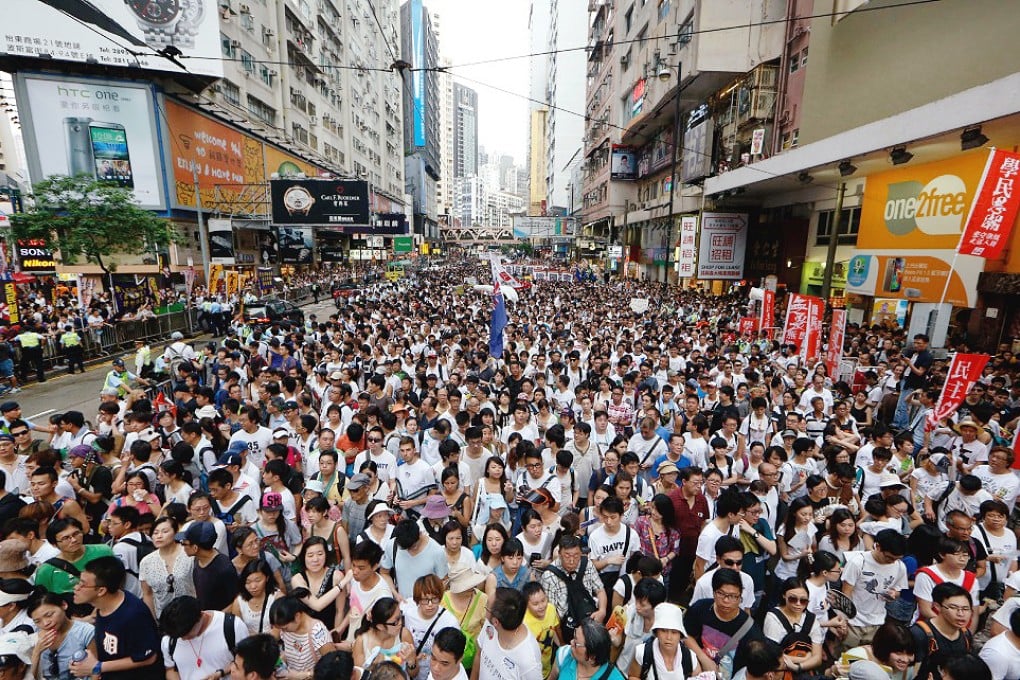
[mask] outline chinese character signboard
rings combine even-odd
[[[697,266],[698,278],[737,280],[742,279],[745,255],[748,224],[747,214],[714,213],[702,213],[701,238]]]
[[[682,216],[680,220],[680,230],[679,253],[676,261],[677,273],[683,279],[695,276],[695,266],[697,251],[697,230],[698,220],[697,216]]]
[[[808,309],[806,333],[801,350],[801,356],[807,362],[815,362],[819,358],[824,309],[824,302],[820,297],[808,296]]]
[[[828,345],[825,357],[825,361],[829,376],[835,381],[838,374],[839,367],[842,359],[847,313],[845,309],[833,309],[831,324],[828,340]]]
[[[971,388],[979,378],[985,366],[989,359],[989,355],[956,353],[953,358],[949,367],[947,378],[935,408],[929,415],[929,425],[948,417],[958,409]]]
[[[757,329],[757,319],[753,317],[741,317],[738,322],[738,332],[740,336],[745,336],[753,334]]]
[[[766,287],[763,291],[759,327],[763,329],[768,329],[774,326],[775,320],[775,291]],[[771,339],[771,330],[769,336]]]
[[[1017,176],[1020,172],[1020,155],[996,149],[989,152],[989,157],[959,244],[958,252],[962,255],[972,255],[997,260],[1002,254],[1017,216],[1020,200],[1016,184]]]

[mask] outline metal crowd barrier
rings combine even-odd
[[[82,331],[85,363],[112,358],[134,349],[134,342],[139,339],[155,343],[167,342],[171,333],[178,331],[189,337],[194,337],[210,330],[204,322],[202,309],[190,308],[181,311],[164,313],[149,319],[120,321],[99,327],[87,328]],[[47,372],[66,365],[66,359],[62,348],[59,344],[60,330],[55,335],[48,337],[43,350],[44,364]],[[312,302],[311,284],[271,293],[265,297],[275,297],[300,305]],[[20,365],[20,348],[14,345],[16,371]],[[320,300],[328,299],[328,293],[325,289],[320,293]],[[30,371],[28,378],[34,377],[34,372]]]

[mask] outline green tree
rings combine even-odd
[[[130,190],[99,181],[87,175],[71,177],[54,175],[36,184],[33,190],[34,206],[30,211],[11,215],[13,237],[17,239],[40,239],[55,251],[59,251],[59,260],[65,264],[76,264],[80,259],[96,265],[109,277],[117,265],[110,260],[117,254],[138,254],[167,246],[176,236],[170,222],[139,206]]]

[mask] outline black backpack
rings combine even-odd
[[[771,611],[783,627],[786,633],[779,645],[784,655],[794,659],[804,659],[810,656],[813,650],[813,642],[809,635],[815,623],[815,615],[811,612],[805,611],[802,618],[800,631],[796,631],[784,614],[775,607]],[[797,674],[787,669],[782,676],[783,680],[792,680]]]
[[[567,590],[567,612],[562,621],[563,639],[572,639],[574,631],[584,619],[589,617],[597,608],[597,603],[584,586],[584,577],[588,564],[588,559],[583,557],[574,577],[568,576],[560,567],[552,566],[547,567],[547,571],[563,581]]]
[[[233,654],[236,649],[236,632],[234,626],[236,618],[233,614],[225,613],[223,623],[223,631],[228,650]],[[179,639],[175,637],[170,637],[168,643],[169,656],[172,662]]]
[[[649,676],[650,670],[655,680],[659,680],[659,676],[657,670],[654,666],[654,656],[653,645],[656,638],[652,638],[644,643],[644,648],[641,663],[640,676],[641,680],[646,680]],[[691,652],[685,645],[680,644],[678,648],[681,659],[681,665],[684,678],[690,678],[693,673],[693,661],[691,657]]]
[[[119,541],[136,548],[137,557],[135,562],[140,566],[141,562],[143,558],[156,551],[156,547],[148,537],[142,534],[141,540],[126,538]],[[138,572],[127,569],[126,572],[138,578]]]

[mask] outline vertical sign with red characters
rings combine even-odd
[[[934,410],[929,415],[930,423],[934,424],[949,416],[957,410],[973,385],[976,383],[989,359],[989,355],[977,354],[967,354],[957,353],[953,358],[950,364],[946,381]]]
[[[795,345],[798,351],[802,349],[808,326],[809,306],[809,296],[794,293],[790,295],[785,319],[782,343]]]
[[[801,347],[801,355],[805,362],[815,362],[819,356],[824,310],[824,302],[821,298],[814,296],[806,296],[808,300],[807,322],[805,338]]]
[[[775,292],[769,288],[764,288],[761,304],[761,311],[759,323],[759,328],[763,329],[771,329],[775,322]],[[769,337],[772,338],[772,331],[769,330]]]
[[[831,324],[828,340],[828,344],[825,361],[829,376],[835,381],[838,375],[840,364],[843,354],[843,348],[845,337],[845,331],[847,314],[845,309],[833,309]]]
[[[970,211],[958,248],[959,254],[979,256],[988,259],[998,259],[1004,250],[1020,209],[1020,186],[1016,185],[1020,169],[1020,155],[998,149],[992,149]]]
[[[757,329],[757,319],[753,317],[740,317],[738,324],[738,332],[740,336],[747,336],[755,333]]]

